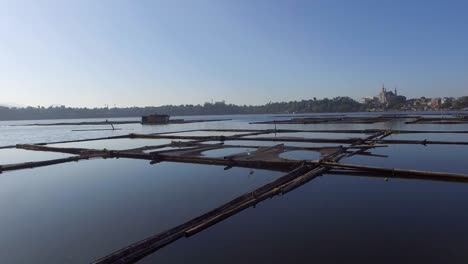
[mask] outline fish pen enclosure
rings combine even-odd
[[[284,120],[280,120],[252,122],[251,124],[371,124],[395,121],[396,120],[404,120],[406,124],[468,124],[468,118],[463,115],[456,115],[431,117],[414,115],[381,115],[376,117],[360,116],[346,116],[333,116],[311,117],[298,117]]]
[[[178,130],[156,133],[136,133],[114,136],[54,142],[41,142],[33,144],[19,144],[0,147],[4,150],[12,149],[37,153],[63,155],[56,158],[4,164],[0,166],[0,173],[49,166],[65,163],[85,162],[96,159],[135,160],[140,160],[156,166],[163,163],[194,164],[220,166],[226,171],[236,168],[244,168],[252,170],[263,170],[282,175],[198,215],[155,234],[148,234],[140,240],[106,255],[96,256],[94,264],[115,263],[134,263],[170,244],[184,237],[190,237],[248,208],[254,207],[266,199],[293,191],[319,176],[326,177],[339,176],[381,178],[386,181],[396,179],[414,179],[441,182],[468,183],[467,168],[458,171],[451,171],[448,165],[443,171],[421,170],[385,166],[386,153],[380,151],[396,146],[456,146],[468,149],[468,140],[451,140],[447,135],[468,135],[468,130],[440,130],[388,129],[369,128],[361,129],[285,129],[276,127],[272,129],[257,129],[223,128]],[[333,117],[332,119],[318,118],[308,118],[306,122],[320,122],[369,123],[378,122],[391,117],[366,118],[349,118]],[[111,142],[120,140],[144,140],[145,145],[131,148],[103,148],[98,146],[92,147],[94,142]],[[363,162],[373,158],[382,158],[383,166],[377,166]],[[286,120],[272,122],[276,124],[290,124],[297,121]],[[87,147],[74,146],[75,143],[85,143]],[[421,118],[416,117],[416,123],[421,122]],[[424,135],[431,135],[431,139],[426,139]],[[442,139],[435,137],[433,135],[442,135]],[[256,123],[271,124],[271,121]]]

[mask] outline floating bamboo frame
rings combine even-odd
[[[333,174],[353,176],[412,179],[467,183],[468,178],[467,174],[410,170],[356,165],[339,163],[342,159],[356,155],[379,156],[370,151],[375,148],[384,148],[391,144],[419,144],[468,145],[468,142],[421,140],[390,140],[385,138],[393,134],[460,133],[468,134],[468,131],[399,130],[366,129],[362,130],[325,130],[259,129],[201,129],[164,132],[149,134],[131,134],[118,136],[31,144],[22,144],[7,146],[1,148],[14,148],[35,151],[67,153],[72,157],[42,161],[0,165],[0,172],[40,167],[95,158],[122,158],[147,160],[152,163],[165,162],[174,162],[223,166],[226,170],[235,167],[241,167],[285,172],[285,175],[267,184],[236,198],[225,204],[187,222],[133,244],[93,262],[97,264],[120,263],[133,263],[180,238],[192,236],[217,223],[268,198],[281,194],[285,194],[301,186],[318,176],[325,174]],[[104,140],[123,139],[123,138],[134,139],[140,138],[151,139],[173,139],[171,143],[121,150],[93,149],[87,148],[57,147],[53,144]],[[286,137],[280,135],[283,133],[334,133],[367,134],[367,137],[343,138],[320,138]],[[229,144],[230,141],[250,141],[342,144],[338,145],[312,147],[308,146],[289,146],[282,143],[268,146],[237,144]],[[321,157],[317,160],[298,160],[281,158],[279,154],[297,150],[321,152]],[[206,157],[202,155],[204,151],[229,148],[249,148],[254,150],[221,157]],[[235,132],[234,136],[198,136],[176,135],[189,132]],[[175,140],[189,140],[183,142]]]

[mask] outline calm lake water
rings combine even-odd
[[[385,179],[368,177],[323,175],[290,193],[266,201],[244,211],[188,239],[182,239],[143,259],[141,263],[411,263],[468,263],[468,184],[412,180]],[[150,165],[148,161],[121,159],[102,160],[88,160],[33,169],[6,172],[0,175],[0,263],[88,263],[132,243],[182,223],[240,195],[280,177],[284,173],[236,168],[225,171],[223,167],[200,165],[169,163]],[[232,121],[154,126],[130,125],[117,125],[120,131],[71,132],[72,129],[102,128],[106,126],[88,126],[22,127],[8,125],[34,123],[40,121],[20,121],[0,122],[0,146],[22,143],[34,143],[109,136],[132,133],[151,133],[189,129],[226,128],[272,129],[275,125],[250,125],[248,122],[281,119],[286,117],[259,116],[228,116]],[[347,163],[398,168],[468,173],[468,146],[446,146],[392,145],[387,148],[376,149],[372,153],[388,155],[388,158],[356,156],[341,161]],[[301,129],[361,129],[370,128],[436,130],[468,130],[468,125],[404,125],[400,121],[374,124],[343,124],[277,125],[278,128]],[[61,144],[57,146],[121,149],[168,143],[165,139],[120,139]],[[4,148],[0,153],[0,164],[45,160],[70,156],[65,154],[35,152]],[[390,136],[389,139],[415,139],[468,141],[468,134],[407,134]],[[282,155],[287,158],[316,159],[319,155],[299,151]],[[316,133],[316,135],[295,135],[313,137],[354,137],[362,135]],[[205,156],[220,156],[232,154],[234,150],[204,152]],[[271,145],[271,142],[237,141],[232,144]],[[284,143],[293,146],[320,146],[334,144]],[[191,118],[221,118],[204,116]],[[43,120],[45,124],[58,120]],[[197,132],[183,135],[201,135]]]

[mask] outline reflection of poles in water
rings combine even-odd
[[[398,127],[398,121],[397,121],[393,119],[389,119],[391,120],[384,121],[382,124],[382,128],[386,130],[393,130],[394,128]]]
[[[275,125],[274,129],[275,133],[275,138],[277,136],[277,132],[275,131],[277,131],[276,120],[274,120],[274,127]]]
[[[106,121],[105,122],[110,124],[112,128],[112,130],[116,130],[115,129],[112,123],[110,122],[106,119]]]

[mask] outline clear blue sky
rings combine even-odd
[[[171,104],[196,104],[217,99],[239,104],[262,104],[271,101],[286,101],[347,95],[356,99],[377,94],[383,82],[391,89],[397,84],[400,92],[409,97],[430,96],[468,96],[468,1],[360,1],[356,0],[336,1],[330,0],[318,1],[230,0],[106,1],[42,1],[0,0],[0,103],[13,103],[25,105],[41,105],[64,104],[68,106],[137,106]]]

